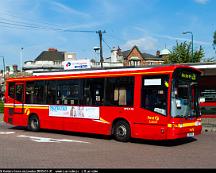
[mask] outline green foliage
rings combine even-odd
[[[4,104],[1,100],[0,102],[0,113],[3,113],[4,109]]]
[[[204,56],[205,55],[204,50],[201,45],[199,48],[199,50],[195,51],[193,57],[193,62],[200,62],[200,61]]]
[[[187,42],[179,43],[177,41],[177,44],[173,49],[169,55],[165,58],[164,62],[165,64],[182,63],[196,62],[200,62],[200,61],[204,56],[204,51],[202,47],[200,46],[199,50],[193,51],[193,58],[192,56],[192,52],[191,43],[188,44]]]

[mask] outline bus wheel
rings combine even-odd
[[[39,131],[40,127],[40,125],[38,117],[35,115],[33,115],[29,117],[28,125],[28,129],[32,131]]]
[[[113,133],[114,131],[114,136],[117,141],[126,142],[129,140],[130,136],[130,128],[129,124],[125,121],[123,120],[119,120],[121,121],[116,122],[114,126]]]

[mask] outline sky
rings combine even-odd
[[[107,31],[103,35],[103,52],[104,58],[110,57],[112,47],[120,47],[123,51],[131,49],[136,44],[141,51],[155,55],[156,51],[166,48],[172,50],[177,42],[191,41],[191,34],[182,34],[182,32],[188,31],[193,32],[194,50],[197,50],[201,45],[204,49],[205,53],[205,58],[211,58],[216,56],[212,46],[213,40],[213,34],[216,29],[216,0],[0,0],[0,69],[3,69],[2,60],[4,56],[6,66],[16,64],[20,67],[20,63],[30,60],[34,60],[42,51],[48,50],[48,48],[55,48],[59,51],[75,52],[78,59],[94,59],[99,60],[99,54],[94,52],[94,47],[99,47],[99,37],[96,31]],[[92,32],[73,32],[75,31],[94,31]]]

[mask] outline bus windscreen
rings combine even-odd
[[[179,70],[174,73],[171,97],[171,116],[174,117],[195,117],[200,115],[200,113],[198,101],[199,96],[198,87],[198,83],[199,73],[187,70]]]

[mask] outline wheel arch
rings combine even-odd
[[[40,120],[39,116],[35,113],[30,113],[28,117],[27,125],[27,129],[33,131],[39,131],[41,127],[40,126]],[[31,117],[32,118],[35,117],[38,121],[38,128],[36,129],[32,129],[31,124],[30,126],[31,121]]]
[[[38,119],[39,120],[40,120],[38,115],[35,113],[30,113],[28,116],[28,123],[29,121],[32,116],[36,116]]]
[[[122,117],[117,117],[119,118],[114,119],[112,123],[111,131],[111,135],[113,135],[114,131],[114,128],[117,122],[119,121],[123,121],[127,122],[130,127],[130,131],[131,129],[131,125],[127,119]]]

